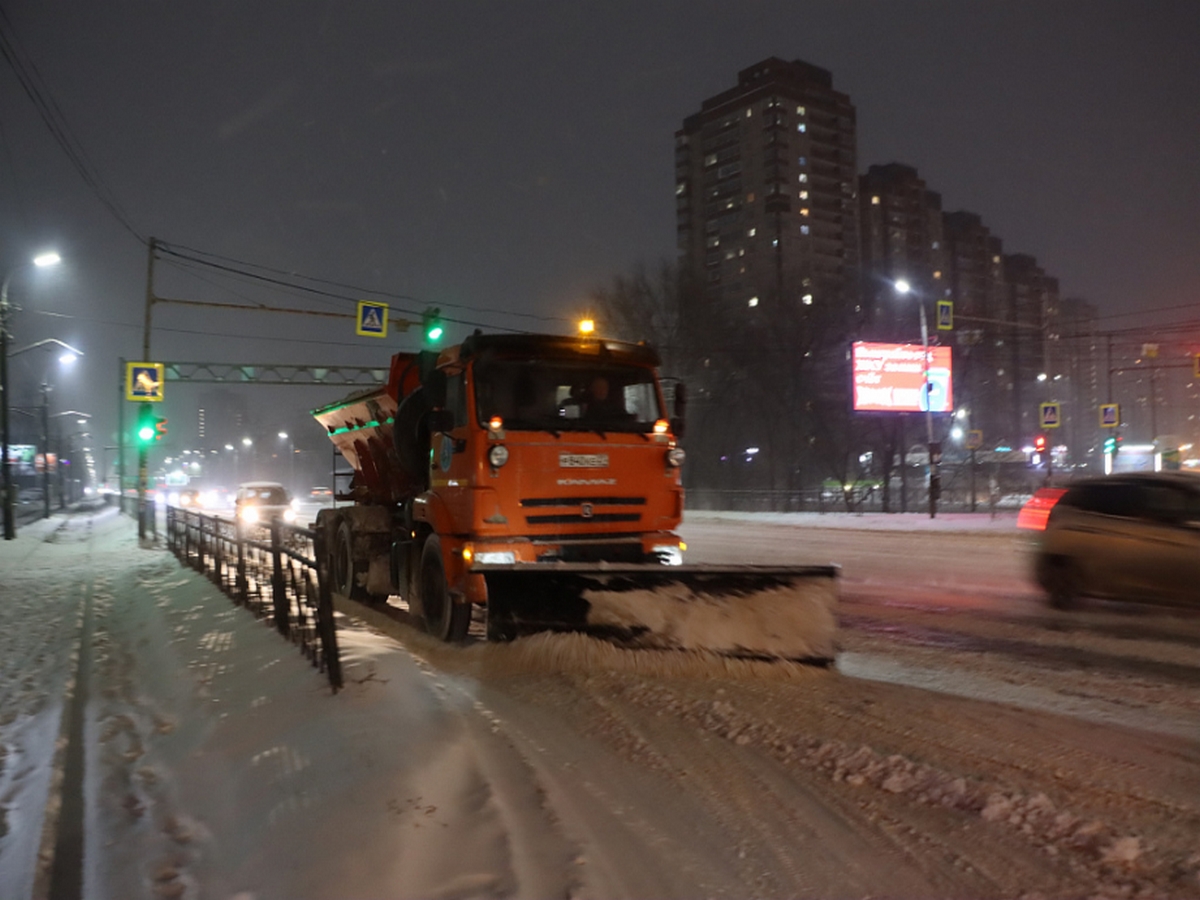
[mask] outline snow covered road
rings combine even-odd
[[[844,566],[843,651],[836,671],[711,659],[686,654],[620,651],[577,636],[537,636],[505,646],[444,647],[394,621],[376,628],[343,617],[338,624],[347,688],[336,696],[294,648],[161,550],[137,548],[134,523],[108,512],[54,519],[0,548],[0,899],[47,896],[57,835],[64,715],[72,696],[85,697],[82,896],[93,898],[701,897],[1193,897],[1200,883],[1200,621],[1188,612],[1087,607],[1068,621],[1046,611],[1026,581],[1016,538],[1004,527],[864,527],[840,516],[817,522],[696,516],[684,528],[696,562],[839,562]],[[91,606],[91,664],[77,695],[70,684]]]

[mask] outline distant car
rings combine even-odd
[[[247,524],[267,524],[275,518],[291,524],[296,521],[296,512],[289,494],[281,484],[270,482],[250,482],[239,486],[235,501],[235,514],[239,520]]]
[[[310,491],[310,499],[319,502],[325,502],[331,500],[333,496],[333,492],[331,488],[327,487],[313,487]]]
[[[200,491],[196,489],[184,489],[179,491],[176,505],[182,508],[197,509],[203,506],[202,496]]]
[[[1036,533],[1033,561],[1034,575],[1054,606],[1065,609],[1084,596],[1129,600],[1200,603],[1200,476],[1182,472],[1126,473],[1077,481],[1064,488],[1043,488],[1023,507],[1017,525]]]

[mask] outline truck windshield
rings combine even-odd
[[[508,430],[593,431],[648,432],[662,415],[653,370],[643,367],[588,360],[513,360],[493,359],[476,365],[474,375],[476,405],[480,424],[484,425],[495,416],[501,417]]]

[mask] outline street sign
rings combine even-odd
[[[1110,404],[1101,404],[1099,408],[1100,418],[1100,427],[1105,428],[1114,428],[1119,426],[1120,422],[1119,404],[1112,403]]]
[[[965,445],[968,449],[973,451],[981,448],[983,444],[983,434],[982,430],[976,429],[968,430]]]
[[[947,300],[938,300],[936,306],[937,330],[953,330],[953,301]]]
[[[1061,414],[1060,404],[1056,402],[1040,404],[1040,422],[1042,428],[1056,428],[1060,426]]]
[[[138,362],[127,362],[126,367],[126,399],[130,401],[148,401],[159,402],[163,401],[164,364],[160,363]]]
[[[366,336],[387,337],[388,312],[388,304],[369,301],[359,301],[357,310],[356,325],[356,334]]]

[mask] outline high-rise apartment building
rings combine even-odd
[[[770,58],[739,72],[737,86],[704,101],[700,111],[686,118],[676,137],[677,243],[685,266],[707,287],[707,296],[728,306],[761,307],[769,314],[774,304],[810,305],[828,302],[856,305],[859,256],[855,110],[847,95],[834,89],[830,72],[805,62]]]
[[[871,166],[859,181],[860,218],[862,233],[862,294],[864,309],[862,337],[885,341],[911,341],[917,339],[919,317],[915,303],[924,303],[930,323],[935,312],[934,301],[949,296],[950,290],[946,271],[941,196],[928,189],[915,168],[897,163]],[[895,285],[902,279],[912,287],[911,295],[897,296]]]
[[[1047,326],[1059,316],[1058,280],[1048,275],[1032,256],[1025,254],[1010,254],[1003,257],[1005,285],[1007,292],[1007,320],[1011,323],[1008,336],[1012,374],[1012,406],[1014,440],[1027,441],[1042,430],[1039,414],[1041,402],[1062,402],[1059,391],[1061,380],[1055,381],[1050,370],[1060,367],[1054,356],[1065,351]],[[1061,433],[1055,432],[1054,439],[1061,439]]]

